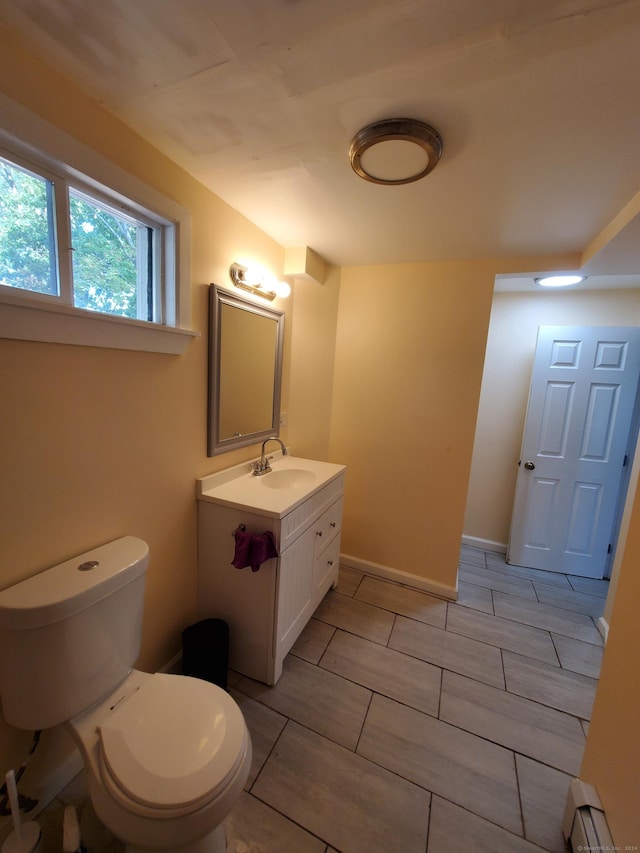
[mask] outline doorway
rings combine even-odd
[[[561,327],[541,326],[538,333],[516,489],[507,560],[510,564],[600,579],[605,576],[613,546],[615,518],[637,433],[634,418],[640,369],[640,327]]]
[[[640,324],[640,289],[621,289],[612,291],[536,292],[495,292],[488,336],[465,518],[463,543],[504,554],[507,549],[534,354],[538,327],[545,325],[623,326]]]

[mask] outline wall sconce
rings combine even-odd
[[[291,292],[291,286],[286,282],[276,280],[275,276],[266,273],[258,268],[250,267],[235,262],[230,265],[229,274],[234,286],[257,296],[273,301],[276,297],[286,298]]]

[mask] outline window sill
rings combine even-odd
[[[23,340],[171,354],[182,354],[191,340],[201,334],[197,331],[160,325],[58,305],[29,302],[14,297],[2,295],[0,299],[0,338]]]

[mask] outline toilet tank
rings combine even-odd
[[[148,544],[139,538],[127,536],[101,546],[44,571],[0,592],[0,646],[2,653],[0,672],[0,697],[5,718],[11,725],[30,730],[48,728],[70,719],[113,690],[129,673],[139,654],[141,635],[145,578],[149,557]]]

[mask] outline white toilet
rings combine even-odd
[[[227,847],[222,823],[240,796],[251,766],[251,740],[240,708],[224,690],[208,682],[186,676],[143,673],[132,669],[140,648],[145,577],[150,551],[143,540],[127,536],[76,557],[0,592],[0,646],[3,651],[3,665],[0,669],[0,695],[6,721],[19,728],[36,730],[66,723],[82,754],[88,775],[90,796],[97,815],[130,852],[162,850],[174,853],[223,853]]]

